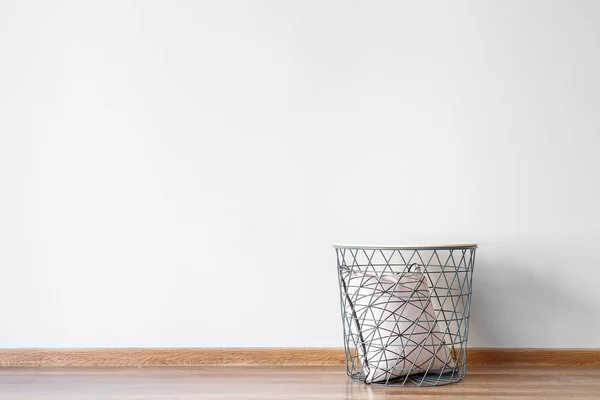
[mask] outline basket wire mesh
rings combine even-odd
[[[384,246],[355,246],[335,245],[338,271],[347,373],[352,380],[368,384],[435,386],[457,382],[463,379],[466,373],[466,355],[473,270],[477,244],[432,247]]]

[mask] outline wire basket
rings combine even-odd
[[[477,244],[439,246],[370,246],[334,245],[337,257],[347,374],[354,381],[371,384],[434,386],[457,382],[463,379],[466,373],[466,352],[473,269]]]

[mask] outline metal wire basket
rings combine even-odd
[[[374,246],[334,245],[337,257],[347,374],[353,381],[370,384],[434,386],[457,382],[463,379],[466,373],[466,351],[473,271],[477,244],[426,246]]]

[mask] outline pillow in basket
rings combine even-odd
[[[431,301],[429,289],[424,274],[420,272],[410,272],[399,274],[380,274],[365,272],[352,272],[347,281],[348,306],[347,316],[353,320],[351,327],[353,336],[358,338],[357,348],[366,376],[365,383],[383,382],[411,374],[426,373],[448,373],[455,365],[448,348],[442,339],[449,337],[441,332],[436,321],[436,316]]]

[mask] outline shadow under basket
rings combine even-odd
[[[477,244],[457,245],[425,246],[365,246],[335,245],[337,260],[347,373],[352,380],[366,384],[393,385],[437,386],[457,382],[463,379],[466,373],[466,352],[473,269]]]

